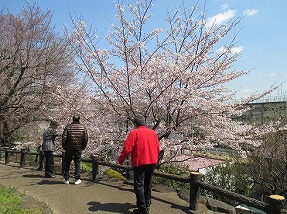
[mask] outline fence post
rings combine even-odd
[[[94,182],[96,179],[96,177],[98,173],[99,164],[98,162],[99,158],[96,156],[92,155],[92,181]]]
[[[25,158],[26,152],[25,154],[25,149],[21,149],[20,158],[20,167],[24,167],[25,165]]]
[[[198,176],[201,173],[195,172],[191,172],[190,175],[190,200],[189,209],[192,210],[196,210],[198,206],[198,203],[197,203],[199,195],[199,185],[197,184]]]
[[[125,169],[125,176],[126,180],[130,180],[130,172],[129,168],[125,168],[124,171]],[[126,164],[128,166],[130,166],[130,161],[127,161]]]
[[[62,157],[60,158],[62,158],[61,171],[62,176],[64,174],[65,164],[65,151],[62,152]]]
[[[284,196],[276,195],[270,195],[268,198],[269,208],[269,212],[267,213],[272,214],[282,214],[281,210],[284,208],[285,204],[286,203],[285,198]]]
[[[10,153],[8,149],[5,149],[5,164],[6,166],[9,162],[9,159]]]

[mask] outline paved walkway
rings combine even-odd
[[[0,166],[0,184],[7,186],[12,186],[25,193],[47,204],[53,209],[55,214],[65,214],[116,213],[132,213],[133,208],[136,208],[135,201],[135,197],[131,185],[124,184],[121,182],[101,182],[95,183],[88,180],[88,178],[82,178],[82,183],[78,185],[74,185],[73,183],[66,185],[62,183],[62,176],[56,173],[56,178],[44,178],[44,172],[40,172],[30,168],[20,168],[14,164],[4,165],[1,161]],[[188,210],[188,202],[185,201],[179,198],[175,192],[169,193],[161,193],[152,191],[152,203],[150,211],[150,214],[171,214],[194,213]],[[196,212],[197,214],[201,213],[203,214],[207,212]]]

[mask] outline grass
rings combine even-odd
[[[115,178],[123,180],[126,180],[126,178],[119,172],[115,170],[110,168],[105,168],[107,169],[104,169],[103,173],[111,178]],[[88,172],[92,172],[92,163],[81,162],[80,165],[81,163],[81,169]]]
[[[35,207],[26,209],[25,208],[21,208],[22,198],[25,195],[21,194],[18,196],[17,196],[15,188],[8,187],[4,187],[0,185],[0,213],[3,214],[41,214],[43,210],[43,208],[39,208]]]
[[[109,168],[105,170],[104,173],[110,177],[113,178],[117,178],[122,180],[126,180],[126,178],[119,172],[115,170]]]
[[[81,169],[86,171],[91,172],[92,170],[92,163],[89,163],[81,161],[80,166],[81,164]]]

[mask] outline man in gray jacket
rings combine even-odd
[[[58,135],[56,130],[58,125],[57,122],[53,121],[51,121],[49,126],[48,129],[45,130],[43,134],[43,139],[42,150],[44,154],[45,158],[45,176],[49,178],[55,178],[54,171],[54,157],[53,153],[55,150],[55,139]]]
[[[68,184],[69,184],[69,171],[71,162],[73,159],[75,166],[75,184],[79,184],[81,183],[80,176],[80,164],[82,151],[86,148],[88,140],[88,136],[86,128],[79,122],[81,117],[77,116],[73,116],[73,122],[65,127],[64,131],[62,135],[62,148],[67,151],[65,153],[64,168],[64,172],[63,177],[64,175],[63,183]]]

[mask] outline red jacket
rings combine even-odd
[[[131,155],[131,161],[132,167],[133,167],[150,164],[156,164],[158,160],[158,156],[160,148],[160,143],[159,145],[158,137],[155,131],[144,126],[139,126],[130,132],[125,142],[123,149],[119,158],[119,162],[121,165],[130,153]]]

